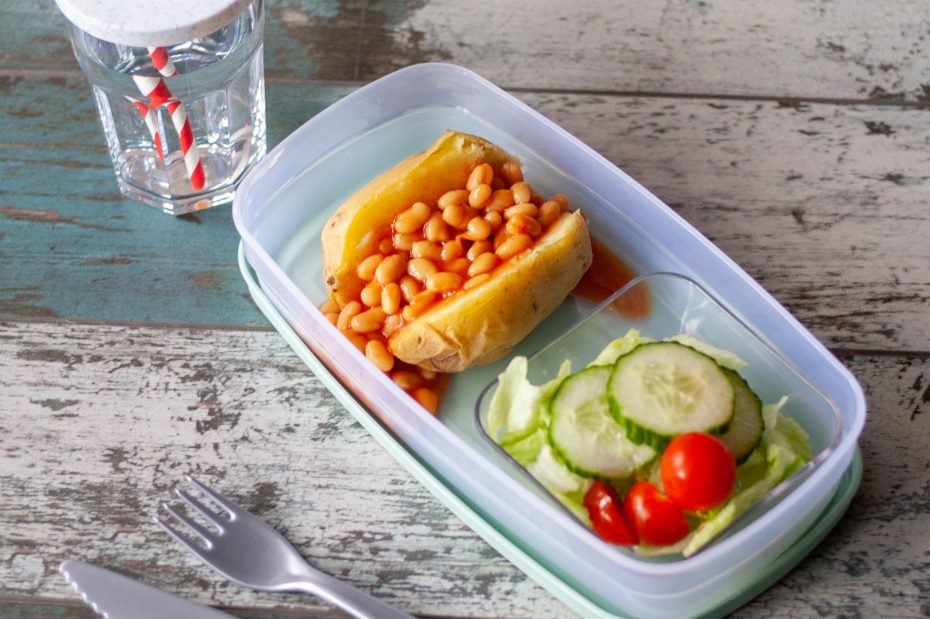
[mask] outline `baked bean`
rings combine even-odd
[[[538,214],[538,218],[540,225],[545,229],[558,219],[562,211],[561,206],[556,200],[550,200],[545,202],[539,207]]]
[[[443,213],[440,211],[434,211],[430,218],[424,226],[423,234],[426,239],[432,242],[445,242],[453,237],[447,225],[443,219]]]
[[[467,253],[466,256],[470,261],[474,261],[477,257],[486,252],[493,250],[493,246],[490,240],[485,239],[485,240],[478,241],[472,244]]]
[[[382,285],[376,281],[372,281],[361,290],[360,297],[362,303],[369,307],[376,307],[381,305]]]
[[[490,184],[495,176],[492,168],[488,163],[484,163],[475,167],[470,174],[466,183],[466,189],[472,191],[481,184]]]
[[[528,234],[535,237],[541,233],[542,228],[539,222],[531,217],[519,213],[507,221],[506,230],[513,235],[520,234]]]
[[[485,221],[487,221],[490,227],[492,232],[496,231],[502,224],[503,218],[499,211],[488,211],[484,216]]]
[[[419,280],[408,274],[403,276],[400,280],[399,284],[403,298],[408,303],[412,302],[413,298],[422,291]]]
[[[506,260],[515,256],[532,246],[532,238],[526,234],[517,234],[509,238],[498,247],[495,252],[500,259]]]
[[[393,354],[383,343],[378,340],[369,340],[366,344],[365,351],[366,357],[379,369],[384,372],[388,372],[393,368],[395,360]]]
[[[392,380],[402,389],[406,391],[417,388],[423,384],[424,380],[418,373],[407,370],[397,370],[391,376]]]
[[[340,332],[357,348],[362,352],[364,352],[368,341],[366,337],[349,329],[340,329]]]
[[[562,208],[563,212],[569,210],[569,200],[567,196],[563,194],[555,194],[548,199],[559,203]]]
[[[542,205],[546,200],[542,195],[534,193],[529,201],[538,207]]]
[[[402,276],[406,268],[406,258],[401,254],[393,254],[383,259],[375,271],[375,279],[383,285],[397,280]]]
[[[512,236],[506,229],[504,226],[495,233],[493,241],[493,246],[494,252],[507,240]]]
[[[438,394],[433,390],[427,387],[419,387],[413,391],[412,396],[418,403],[431,413],[435,414],[438,408]]]
[[[323,314],[329,322],[330,321],[333,325],[337,325],[338,322],[339,312],[327,312]]]
[[[326,299],[320,306],[320,310],[323,314],[334,312],[338,313],[341,309],[335,301],[331,299]]]
[[[523,215],[535,218],[538,213],[538,209],[533,203],[521,203],[507,208],[504,212],[504,218],[508,220],[518,215]]]
[[[353,330],[359,333],[368,333],[380,329],[386,317],[385,313],[380,307],[376,307],[356,315],[350,320],[350,325]]]
[[[469,193],[468,189],[457,189],[455,190],[451,190],[442,195],[437,202],[438,207],[444,210],[448,207],[454,205],[459,205],[464,204],[468,201]]]
[[[421,282],[425,282],[428,276],[439,271],[434,263],[428,259],[424,258],[414,258],[407,263],[407,268],[408,274],[412,276]]]
[[[519,182],[512,185],[511,188],[514,198],[516,204],[531,203],[532,191],[531,187],[526,182]]]
[[[412,233],[410,234],[394,234],[392,238],[393,248],[400,251],[409,252],[415,242],[424,238],[418,233]]]
[[[436,262],[441,259],[442,247],[440,244],[425,240],[414,243],[410,253],[411,257],[416,258],[426,258]]]
[[[460,229],[465,228],[470,218],[470,216],[474,211],[465,205],[459,204],[455,204],[443,209],[442,216],[443,221],[454,228]]]
[[[357,301],[353,300],[345,305],[340,312],[338,317],[337,326],[338,330],[344,330],[349,328],[351,319],[361,311],[361,304]]]
[[[524,178],[521,166],[516,161],[509,161],[501,165],[501,175],[506,183],[509,185],[513,185],[515,183],[523,181]]]
[[[492,211],[503,210],[515,204],[513,193],[510,189],[505,188],[493,191],[489,202],[485,206],[486,211]]]
[[[472,262],[467,271],[467,275],[471,278],[478,275],[488,273],[496,266],[498,258],[495,253],[489,251],[480,255]]]
[[[490,279],[491,275],[488,273],[484,273],[471,278],[465,281],[463,285],[463,290],[469,290],[473,288]]]
[[[385,285],[381,291],[380,305],[385,312],[390,315],[396,314],[400,309],[400,305],[402,298],[401,290],[398,283],[392,282]]]
[[[406,306],[402,309],[402,316],[405,321],[410,322],[414,320],[424,312],[436,301],[437,293],[431,290],[425,290],[415,296],[413,300]]]
[[[426,282],[427,289],[437,292],[451,292],[457,290],[461,287],[463,280],[462,276],[458,273],[446,272],[438,272],[428,276]]]
[[[462,257],[446,262],[442,263],[442,270],[462,275],[462,274],[466,273],[470,265],[470,261],[466,257]]]
[[[403,318],[400,312],[386,316],[381,332],[384,337],[388,337],[403,325]]]
[[[468,200],[469,205],[474,208],[482,208],[488,201],[492,193],[490,185],[486,184],[480,184],[469,193]]]
[[[467,222],[467,230],[464,235],[467,240],[476,241],[487,239],[492,232],[490,224],[483,218],[477,215]]]
[[[378,250],[381,254],[386,255],[393,253],[394,249],[393,238],[389,235],[381,240],[378,246]]]
[[[493,191],[501,189],[505,189],[507,185],[503,179],[499,176],[495,176],[490,184]]]
[[[344,306],[354,300],[352,296],[344,289],[337,289],[336,291],[332,292],[332,296],[340,307],[346,307]]]
[[[409,234],[414,232],[420,230],[432,214],[432,208],[423,202],[416,202],[410,207],[396,216],[394,223],[394,231],[403,234]]]
[[[443,244],[440,258],[443,261],[449,261],[461,257],[465,252],[462,242],[457,238]]]

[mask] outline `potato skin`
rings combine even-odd
[[[339,207],[324,226],[321,238],[325,284],[334,298],[343,295],[353,299],[364,285],[356,274],[357,264],[375,251],[374,244],[388,231],[395,216],[418,200],[433,204],[444,193],[452,188],[464,187],[471,170],[479,163],[486,161],[496,168],[504,162],[517,159],[499,147],[477,136],[447,130],[429,149],[407,158],[364,186]]]
[[[592,249],[585,220],[579,212],[565,214],[540,237],[532,248],[495,269],[491,278],[475,288],[460,291],[430,308],[418,318],[390,336],[389,347],[398,359],[433,371],[458,372],[473,366],[492,362],[504,356],[565,299],[592,263]],[[501,148],[476,136],[447,131],[427,150],[409,157],[366,185],[347,200],[325,224],[322,235],[324,278],[332,298],[349,300],[356,297],[364,284],[357,276],[356,269],[362,260],[376,251],[375,245],[389,230],[395,216],[418,200],[432,204],[449,189],[464,187],[472,168],[485,161],[497,169],[504,162],[516,159]]]
[[[516,257],[495,270],[491,278],[476,288],[460,292],[431,308],[416,320],[393,334],[389,340],[390,347],[398,359],[435,371],[458,372],[472,366],[490,363],[503,357],[553,311],[568,295],[591,265],[592,257],[590,240],[585,220],[579,211],[565,215],[548,230],[527,253]]]

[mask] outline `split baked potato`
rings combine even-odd
[[[474,365],[492,362],[504,356],[566,298],[592,263],[592,251],[586,223],[580,212],[566,210],[535,235],[530,248],[498,262],[495,268],[474,287],[444,293],[415,320],[394,321],[400,326],[391,329],[385,340],[392,354],[402,361],[431,371],[457,372]],[[360,189],[339,207],[323,227],[322,244],[325,283],[332,299],[342,308],[359,298],[369,282],[359,277],[359,264],[384,248],[382,241],[391,235],[395,218],[418,201],[434,207],[446,193],[472,184],[476,167],[486,164],[495,171],[517,159],[496,145],[476,136],[447,130],[429,149],[405,159]],[[453,230],[462,239],[469,235]]]

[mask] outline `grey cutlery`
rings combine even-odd
[[[61,564],[59,570],[92,609],[107,619],[163,619],[167,617],[182,617],[186,619],[232,619],[231,615],[181,598],[112,571],[80,561],[69,560]]]
[[[183,533],[157,516],[153,519],[176,540],[227,578],[239,584],[260,590],[306,592],[314,595],[360,619],[410,619],[411,615],[398,610],[310,566],[284,538],[264,521],[244,510],[189,475],[185,479],[220,507],[223,513],[218,513],[180,487],[175,488],[175,494],[186,504],[210,523],[213,529],[204,526],[165,502],[161,506],[176,520],[186,526],[195,536]]]

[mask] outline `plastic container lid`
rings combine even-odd
[[[250,0],[212,0],[176,1],[160,4],[136,0],[56,0],[56,4],[67,19],[80,29],[99,39],[118,44],[137,47],[153,47],[166,46],[203,37],[230,23],[249,4]]]

